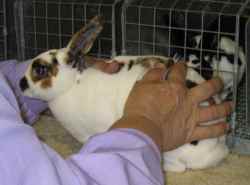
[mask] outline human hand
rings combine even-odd
[[[163,151],[168,151],[191,141],[215,137],[225,134],[228,129],[228,124],[224,122],[220,122],[207,126],[201,125],[202,123],[216,119],[223,118],[231,113],[232,109],[231,102],[225,102],[221,104],[204,107],[200,106],[200,103],[208,99],[219,92],[223,87],[223,83],[219,78],[215,78],[202,84],[190,89],[187,88],[185,83],[186,71],[186,67],[183,63],[174,64],[169,73],[167,80],[162,80],[162,77],[166,70],[161,69],[154,69],[148,72],[141,81],[136,83],[131,92],[126,103],[123,117],[128,120],[125,124],[116,124],[111,128],[116,128],[125,127],[138,129],[150,136]]]

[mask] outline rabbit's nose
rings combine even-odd
[[[24,91],[29,88],[29,85],[27,80],[26,77],[23,77],[20,81],[19,85],[22,91]]]

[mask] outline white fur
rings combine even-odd
[[[66,66],[60,62],[59,73],[57,79],[53,79],[53,87],[50,89],[44,90],[39,87],[39,85],[33,85],[29,77],[29,68],[26,74],[30,87],[31,88],[23,92],[27,95],[40,98],[48,101],[51,110],[55,116],[61,123],[78,141],[83,142],[90,136],[100,132],[106,131],[112,124],[122,116],[124,105],[131,89],[136,81],[141,79],[147,70],[147,69],[140,65],[133,66],[131,70],[127,70],[127,66],[123,67],[120,72],[110,75],[89,67],[80,74],[76,71],[73,73],[70,66]],[[224,136],[220,138],[210,139],[200,141],[196,146],[189,144],[180,147],[175,150],[163,154],[164,164],[164,169],[170,171],[184,171],[188,169],[201,169],[214,166],[216,165],[224,159],[228,153],[228,149],[225,143],[225,138]],[[187,75],[187,79],[200,83],[205,80],[195,71],[189,68]],[[120,56],[113,59],[119,62],[127,64],[131,59],[135,60],[139,56]],[[51,96],[46,96],[46,91]],[[39,56],[44,58],[45,54]],[[162,58],[166,60],[165,56],[160,58]],[[60,57],[56,56],[58,60]]]
[[[127,72],[127,68],[123,68],[119,73],[112,75],[107,74],[91,68],[84,71],[81,75],[77,77],[77,83],[64,94],[49,102],[49,106],[55,116],[62,124],[77,140],[84,142],[88,137],[97,133],[106,131],[112,124],[122,116],[123,108],[130,91],[134,84],[145,72],[144,68],[137,66]]]

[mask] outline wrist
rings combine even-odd
[[[151,138],[157,146],[160,151],[162,151],[163,147],[163,138],[161,129],[152,121],[142,116],[123,116],[122,118],[117,121],[112,125],[110,129],[123,128],[128,128],[135,129],[143,133]]]

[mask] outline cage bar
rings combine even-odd
[[[7,33],[6,16],[6,0],[2,0],[1,2],[0,0],[0,59],[2,60],[7,59],[7,46],[8,48],[7,39]]]

